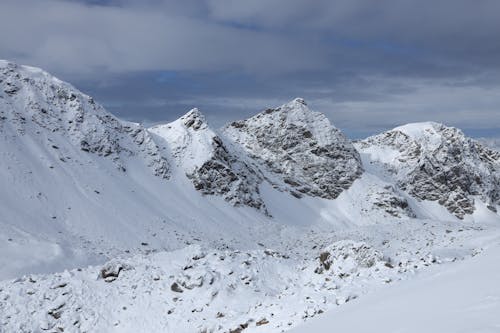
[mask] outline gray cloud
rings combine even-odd
[[[251,115],[262,108],[282,103],[296,96],[308,98],[312,107],[329,115],[335,124],[354,136],[370,134],[404,122],[434,120],[465,128],[473,135],[500,135],[500,19],[500,2],[493,0],[438,0],[431,3],[411,0],[390,1],[352,0],[261,0],[243,1],[221,0],[85,0],[3,0],[0,5],[0,57],[45,68],[97,98],[113,112],[128,119],[150,123],[172,120],[193,106],[200,106],[215,124]]]
[[[158,10],[153,7],[96,6],[77,2],[45,1],[15,1],[5,0],[0,6],[0,35],[3,41],[0,49],[3,54],[21,59],[26,62],[38,64],[58,71],[91,73],[104,71],[117,72],[148,70],[211,70],[231,69],[255,71],[262,67],[275,71],[290,71],[297,68],[309,69],[318,68],[325,60],[320,53],[307,48],[297,48],[294,39],[286,36],[241,29],[203,19],[175,14],[179,11]]]

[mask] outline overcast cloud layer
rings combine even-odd
[[[0,58],[44,68],[92,95],[112,112],[127,119],[149,123],[173,120],[193,106],[200,107],[216,127],[227,121],[249,116],[266,107],[278,105],[296,96],[304,97],[313,109],[326,113],[335,124],[353,137],[362,137],[406,122],[433,120],[460,127],[475,136],[500,136],[500,0],[373,1],[369,0],[259,0],[245,1],[223,0],[144,1],[122,0],[63,1],[59,0],[1,0],[0,5]]]

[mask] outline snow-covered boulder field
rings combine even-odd
[[[480,254],[493,235],[499,239],[499,229],[473,228],[462,222],[445,224],[428,221],[411,224],[405,223],[338,232],[312,233],[294,238],[290,237],[277,249],[266,248],[264,243],[259,249],[247,251],[214,249],[195,245],[176,251],[114,259],[102,265],[47,275],[30,274],[0,283],[0,325],[7,332],[143,332],[281,332],[326,315],[347,303],[361,302],[366,294],[386,289],[401,280],[417,280],[432,267],[441,266],[447,269],[459,262]]]

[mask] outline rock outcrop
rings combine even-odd
[[[359,177],[362,172],[362,168],[359,155],[349,140],[329,122],[325,115],[310,110],[303,99],[297,98],[292,101],[279,107],[266,110],[246,120],[234,122],[223,129],[224,134],[235,144],[239,145],[252,158],[260,165],[266,175],[267,180],[279,189],[289,191],[294,195],[299,197],[305,195],[329,199],[334,199],[343,191],[349,188],[353,181]]]
[[[71,142],[77,149],[98,156],[111,159],[119,170],[126,171],[126,158],[132,156],[139,156],[155,175],[165,179],[169,178],[169,165],[167,159],[161,155],[159,149],[146,130],[137,124],[121,121],[106,111],[90,97],[82,93],[70,85],[39,69],[0,61],[0,131],[12,137],[26,135],[39,138],[42,131],[51,140],[56,140],[62,136],[66,142]]]
[[[225,144],[219,135],[209,127],[205,118],[198,109],[193,109],[179,119],[169,124],[156,126],[149,130],[165,140],[170,149],[178,167],[182,169],[198,191],[205,195],[217,195],[222,197],[230,203],[236,206],[245,205],[266,212],[266,208],[259,192],[259,184],[263,181],[257,171],[245,162],[245,157],[241,155],[230,146]]]
[[[484,146],[478,142],[465,136],[460,130],[437,123],[424,123],[410,124],[396,128],[390,131],[360,141],[357,146],[361,153],[368,155],[372,162],[384,165],[393,178],[397,186],[418,199],[436,201],[447,208],[449,212],[462,219],[465,215],[474,213],[476,198],[486,203],[491,210],[495,211],[500,199],[500,153]]]

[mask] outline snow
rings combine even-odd
[[[358,333],[380,331],[391,333],[452,332],[498,332],[500,328],[500,269],[497,261],[500,256],[500,238],[496,238],[483,253],[465,261],[440,267],[433,267],[410,280],[401,282],[373,293],[325,314],[322,318],[313,320],[289,332],[295,333],[304,332],[329,332],[334,331]]]
[[[221,250],[195,245],[175,251],[153,253],[126,258],[117,258],[104,265],[46,275],[30,274],[17,279],[0,282],[0,322],[8,332],[63,328],[65,332],[78,332],[86,330],[132,332],[141,330],[186,332],[201,331],[228,331],[247,324],[246,332],[279,332],[320,316],[328,319],[324,313],[342,311],[343,307],[376,293],[401,280],[418,281],[421,277],[433,272],[437,273],[476,258],[499,241],[499,226],[474,227],[462,222],[449,223],[415,220],[410,223],[403,222],[353,228],[337,232],[311,232],[297,236],[283,233],[282,242],[277,249],[268,249],[266,240],[255,250]],[[266,324],[256,325],[265,318]]]
[[[345,137],[341,131],[335,128],[323,114],[310,110],[303,99],[298,98],[279,107],[267,109],[260,113],[248,119],[231,123],[223,128],[224,138],[228,140],[233,146],[237,146],[241,152],[250,158],[265,180],[278,190],[288,192],[294,196],[301,198],[305,196],[333,199],[350,186],[362,173],[362,167],[359,159],[359,155],[350,141]]]
[[[360,152],[363,163],[368,172],[374,172],[407,193],[418,199],[425,201],[436,201],[461,220],[474,214],[477,205],[486,204],[494,211],[499,202],[500,196],[498,185],[500,178],[500,154],[467,137],[458,129],[431,122],[402,125],[392,130],[367,138],[356,143],[356,147]]]
[[[192,172],[197,167],[199,167],[213,156],[212,151],[212,140],[216,135],[208,126],[204,117],[197,108],[191,110],[179,119],[171,123],[152,127],[150,131],[167,141],[174,155],[178,160],[178,164],[184,167],[186,172]],[[191,127],[186,127],[185,122],[189,119],[200,121],[202,126],[197,131]]]
[[[430,122],[423,122],[411,123],[396,127],[391,131],[400,131],[408,135],[416,140],[425,138],[430,135],[436,135],[436,128],[443,126],[436,122],[428,121]]]

